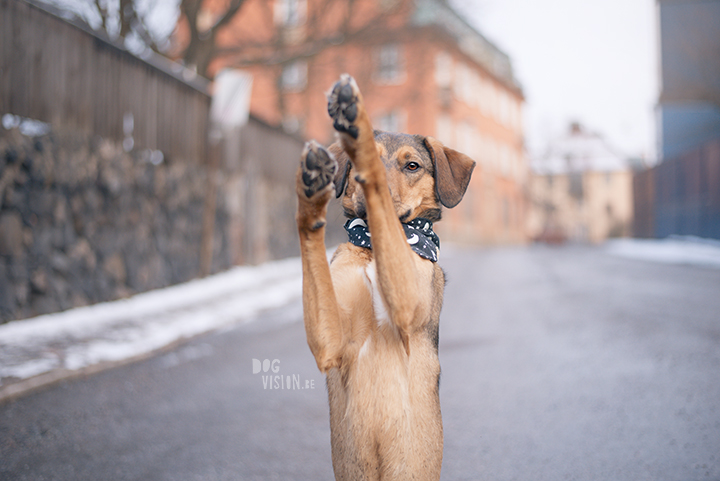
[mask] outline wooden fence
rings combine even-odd
[[[121,141],[132,135],[135,148],[161,150],[166,157],[178,156],[187,160],[202,161],[206,157],[208,120],[210,99],[207,93],[207,81],[159,56],[149,53],[141,59],[127,52],[122,46],[76,22],[66,20],[50,7],[41,6],[22,0],[0,0],[0,115],[11,114],[50,123],[55,130],[79,131]]]
[[[294,216],[296,204],[294,181],[303,142],[251,116],[248,123],[238,131],[226,132],[220,146],[208,146],[210,100],[206,81],[159,56],[136,57],[117,44],[77,22],[68,21],[50,7],[36,5],[30,0],[0,0],[0,115],[11,114],[50,123],[55,132],[77,132],[123,142],[127,136],[125,120],[132,114],[133,149],[150,149],[163,151],[166,166],[201,163],[200,175],[206,179],[202,239],[184,239],[192,256],[199,254],[202,274],[216,272],[237,264],[254,263],[299,254]],[[328,245],[339,243],[344,237],[342,211],[334,202],[329,211]]]
[[[655,237],[655,225],[654,221],[655,201],[655,169],[649,169],[644,171],[636,172],[633,176],[633,204],[634,208],[633,221],[633,236],[641,238],[651,238]]]
[[[300,139],[287,134],[250,116],[249,122],[240,129],[224,133],[224,141],[218,169],[222,179],[218,187],[218,209],[227,213],[228,219],[223,242],[228,245],[214,254],[214,271],[218,269],[217,262],[229,265],[262,263],[267,260],[300,255],[295,219],[297,201],[295,188],[296,174],[303,145]],[[326,241],[328,246],[336,245],[348,239],[343,227],[344,219],[339,200],[330,203],[327,215]]]
[[[691,235],[720,239],[720,139],[708,143],[675,159],[667,160],[652,169],[636,174],[634,181],[635,219],[634,235],[640,237],[656,237],[661,238],[671,235]]]

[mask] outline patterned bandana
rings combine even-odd
[[[438,251],[440,243],[439,238],[432,230],[432,222],[423,218],[416,218],[408,223],[402,225],[406,235],[408,243],[416,254],[423,258],[437,263],[438,257]],[[344,227],[348,233],[349,241],[356,246],[371,249],[371,235],[365,221],[359,218],[355,218],[347,221]]]

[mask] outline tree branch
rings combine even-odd
[[[213,31],[218,30],[229,23],[235,15],[240,9],[242,7],[246,0],[232,0],[231,4],[225,14],[220,16],[213,26],[209,29]]]
[[[277,42],[261,42],[253,43],[245,42],[227,47],[216,47],[214,51],[215,58],[228,57],[245,54],[242,58],[233,61],[233,65],[237,67],[244,67],[261,64],[285,64],[299,59],[312,57],[317,55],[327,48],[346,42],[352,42],[375,39],[388,32],[385,18],[392,13],[400,7],[394,7],[392,11],[381,12],[371,18],[358,28],[351,30],[351,22],[354,15],[353,6],[357,4],[351,0],[347,4],[347,8],[342,27],[333,32],[323,36],[308,35],[305,41],[297,45],[282,45]],[[313,21],[321,21],[324,17],[320,14],[313,14]],[[323,5],[328,6],[338,0],[326,0]],[[394,34],[401,33],[403,29],[394,29]],[[319,31],[313,27],[312,33]]]

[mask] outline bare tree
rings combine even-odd
[[[92,0],[91,4],[79,0],[47,0],[75,13],[94,29],[106,31],[111,38],[132,39],[133,45],[149,48],[159,53],[178,58],[188,67],[196,70],[199,75],[209,77],[214,73],[210,70],[213,60],[220,59],[223,65],[240,68],[255,65],[284,65],[299,59],[310,59],[331,46],[373,38],[388,33],[389,19],[398,14],[409,11],[412,2],[408,0],[386,0],[382,2],[362,0],[300,0],[307,3],[306,10],[301,16],[300,23],[285,25],[276,23],[278,6],[293,3],[287,0],[265,0],[253,3],[261,10],[261,28],[272,33],[271,38],[258,39],[250,35],[237,35],[236,41],[218,43],[218,35],[225,31],[251,31],[255,26],[242,23],[244,7],[252,2],[245,0],[226,0],[222,2],[210,2],[206,0],[178,0],[177,14],[167,16],[165,25],[161,28],[149,21],[153,13],[164,0]],[[186,29],[187,36],[179,42],[178,25]],[[379,5],[376,12],[368,15],[368,4]]]
[[[168,50],[172,33],[178,18],[177,7],[176,0],[41,0],[74,15],[76,19],[85,23],[94,30],[104,32],[111,39],[124,42],[126,47],[134,51],[148,48],[162,54]],[[152,21],[152,17],[159,11],[163,12],[163,21]]]
[[[288,114],[287,96],[288,92],[284,73],[292,72],[294,67],[303,68],[307,76],[325,67],[320,62],[332,61],[320,55],[329,48],[343,44],[361,44],[391,39],[402,32],[404,23],[398,20],[407,19],[412,8],[412,0],[270,0],[260,1],[230,0],[225,8],[210,10],[204,0],[182,0],[179,27],[176,33],[176,54],[187,67],[195,69],[202,76],[212,78],[219,67],[246,68],[261,66],[273,79],[272,85],[276,93],[276,111],[281,119],[289,121],[284,127],[289,131],[304,133],[303,120]],[[371,68],[359,75],[371,75]],[[303,66],[293,65],[301,59]]]
[[[190,33],[188,43],[184,47],[181,57],[187,66],[193,66],[200,75],[210,76],[209,66],[214,59],[222,59],[224,65],[240,68],[255,65],[284,65],[299,59],[312,58],[331,46],[370,38],[387,33],[389,18],[410,8],[410,2],[406,0],[387,1],[387,6],[379,8],[377,12],[357,22],[358,14],[369,2],[360,0],[307,0],[307,11],[301,14],[302,19],[296,19],[284,24],[276,24],[277,14],[274,10],[280,2],[266,1],[260,3],[263,29],[273,32],[272,38],[260,40],[251,36],[238,36],[237,41],[220,45],[217,41],[218,33],[231,25],[237,15],[242,18],[242,8],[247,0],[231,0],[224,10],[213,12],[211,21],[206,20],[207,11],[203,9],[204,0],[182,0],[180,8]],[[246,26],[247,31],[254,26]]]
[[[208,13],[203,8],[204,0],[182,0],[180,7],[181,15],[187,24],[189,32],[189,40],[182,53],[182,58],[185,65],[194,67],[201,76],[208,76],[208,67],[213,60],[218,57],[217,34],[229,24],[240,11],[246,0],[231,0],[225,9],[215,13],[216,17],[209,22],[206,26],[203,21],[203,15]]]

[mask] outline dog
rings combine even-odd
[[[321,372],[326,374],[330,413],[332,463],[336,480],[439,480],[443,450],[443,432],[439,396],[438,328],[446,276],[436,262],[439,243],[431,224],[440,219],[442,206],[453,207],[461,202],[476,162],[430,137],[374,131],[357,84],[351,76],[343,74],[328,94],[328,110],[339,140],[326,149],[313,140],[304,146],[296,179],[298,206],[296,217],[300,241],[303,278],[303,308],[307,342]],[[333,195],[341,199],[350,241],[339,246],[328,264],[324,238],[327,206]]]

